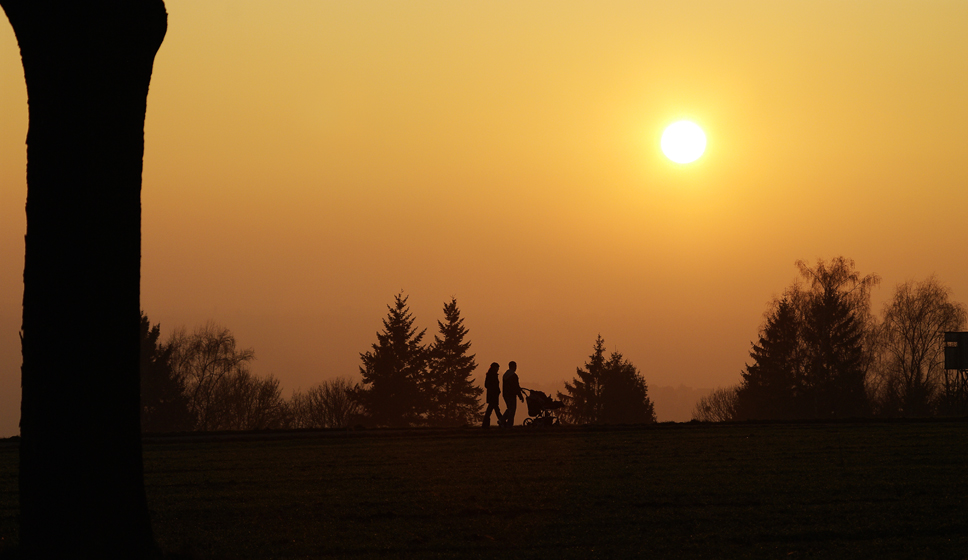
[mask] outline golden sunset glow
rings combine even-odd
[[[884,280],[872,297],[876,313],[900,282],[935,275],[968,303],[968,270],[964,264],[968,174],[964,130],[968,129],[968,2],[949,0],[927,2],[743,1],[574,1],[166,0],[170,26],[154,65],[147,108],[142,198],[142,307],[166,338],[173,329],[217,320],[256,352],[252,371],[278,376],[285,394],[337,376],[359,377],[360,353],[369,350],[394,295],[404,290],[419,328],[432,340],[445,302],[456,296],[482,376],[489,362],[517,361],[522,386],[554,392],[587,360],[597,335],[635,364],[651,387],[713,388],[737,383],[768,302],[798,275],[793,262],[844,255]],[[28,103],[18,45],[8,21],[0,20],[0,437],[18,432]],[[710,144],[695,164],[672,164],[660,147],[665,126],[684,118],[700,123]],[[65,317],[65,337],[84,322]]]
[[[661,148],[664,154],[672,161],[681,164],[691,163],[701,157],[706,148],[706,136],[698,125],[690,121],[678,121],[666,127],[661,140]]]

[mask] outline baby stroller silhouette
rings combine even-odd
[[[559,419],[553,412],[562,407],[563,403],[559,400],[555,400],[543,392],[535,390],[527,389],[522,387],[522,391],[526,392],[526,400],[529,417],[523,421],[523,426],[549,426],[560,425]]]

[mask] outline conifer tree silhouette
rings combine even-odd
[[[159,343],[160,333],[160,325],[151,326],[148,317],[142,313],[140,333],[141,345],[141,420],[143,432],[175,432],[192,430],[194,424],[185,390],[184,380],[173,371],[171,362],[172,346]]]
[[[605,381],[602,392],[602,404],[599,422],[607,424],[644,424],[656,422],[654,406],[648,395],[648,387],[645,380],[636,367],[619,352],[613,352],[605,365]]]
[[[870,313],[870,289],[880,281],[876,275],[861,276],[850,259],[838,257],[826,262],[821,258],[813,268],[800,260],[796,264],[805,283],[795,282],[774,305],[758,342],[750,353],[755,362],[747,366],[743,382],[737,392],[737,419],[834,418],[865,416],[871,413],[871,404],[866,388],[867,377],[872,369],[876,333]]]
[[[647,383],[635,366],[618,352],[613,352],[606,360],[604,339],[599,334],[585,368],[577,368],[576,377],[570,382],[565,382],[565,392],[557,395],[564,405],[562,414],[567,422],[579,424],[592,423],[652,423],[656,421],[654,406],[649,397]]]
[[[747,365],[742,375],[743,380],[736,393],[736,419],[793,419],[804,415],[800,401],[803,395],[806,364],[801,332],[801,321],[792,295],[788,294],[775,303],[768,315],[766,324],[758,340],[749,353],[754,362]]]
[[[378,426],[403,427],[418,424],[427,408],[421,389],[426,377],[426,351],[421,343],[426,330],[417,331],[414,320],[407,304],[408,297],[401,293],[395,296],[393,305],[388,307],[388,315],[383,321],[384,331],[377,334],[377,342],[373,344],[371,350],[361,354],[362,364],[360,368],[362,383],[355,393],[370,422]]]
[[[457,426],[468,425],[476,422],[482,411],[481,396],[484,390],[475,384],[471,377],[477,366],[474,354],[468,354],[471,343],[465,340],[469,330],[464,326],[456,298],[452,298],[444,307],[445,322],[438,321],[439,334],[435,338],[429,349],[428,379],[426,385],[427,400],[429,407],[427,418],[429,424],[441,426]]]
[[[558,397],[564,404],[563,415],[568,423],[581,424],[597,422],[601,415],[602,393],[604,388],[605,368],[606,361],[604,340],[599,333],[593,347],[593,352],[586,363],[584,368],[577,368],[576,377],[570,382],[565,382],[565,393],[558,393]]]

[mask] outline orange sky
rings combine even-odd
[[[143,197],[142,307],[165,332],[215,319],[256,351],[255,372],[279,376],[287,392],[338,375],[358,375],[359,355],[374,342],[388,303],[403,289],[418,322],[432,336],[446,300],[456,295],[480,365],[517,360],[523,386],[553,386],[575,375],[599,333],[638,367],[651,385],[709,387],[737,383],[768,301],[793,281],[796,260],[850,256],[860,271],[884,278],[874,297],[878,312],[898,282],[935,274],[968,302],[968,233],[968,4],[959,0],[915,1],[464,1],[168,0],[169,31],[157,58],[148,102]],[[0,23],[0,436],[16,435],[19,406],[19,339],[24,235],[26,96],[16,40],[7,22]],[[673,165],[658,150],[663,126],[688,117],[706,129],[707,154],[695,164]]]

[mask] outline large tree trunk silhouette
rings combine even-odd
[[[27,230],[25,248],[20,469],[21,548],[25,556],[51,558],[92,557],[138,558],[154,546],[144,493],[139,407],[140,241],[140,196],[146,99],[154,58],[168,27],[163,0],[0,0],[17,36],[23,62],[29,102],[29,129],[27,137]]]

